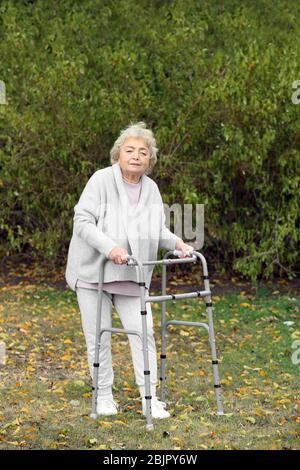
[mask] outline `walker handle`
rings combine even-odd
[[[132,256],[128,254],[126,255],[125,256],[126,261],[127,259],[127,264],[128,266],[132,265],[136,265],[135,261],[130,257]]]
[[[182,255],[182,251],[180,250],[173,250],[173,255],[179,257]],[[188,253],[188,255],[192,257],[193,253],[194,250],[189,250]]]

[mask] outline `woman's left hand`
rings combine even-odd
[[[191,256],[189,254],[190,251],[194,251],[194,248],[191,246],[183,242],[183,240],[177,240],[176,242],[175,249],[181,251],[182,253],[183,254],[179,257],[182,258]]]

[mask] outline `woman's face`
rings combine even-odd
[[[150,151],[142,138],[128,137],[124,142],[120,150],[119,161],[120,166],[122,171],[126,174],[141,176],[146,171],[149,166],[150,158]]]

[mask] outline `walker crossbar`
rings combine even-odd
[[[138,283],[140,287],[141,312],[142,326],[142,333],[136,331],[119,328],[105,328],[101,329],[101,317],[103,286],[104,270],[105,264],[108,260],[102,253],[100,256],[100,262],[98,292],[96,329],[94,364],[93,367],[92,407],[91,418],[97,419],[98,381],[100,364],[99,363],[99,357],[101,337],[104,332],[130,334],[139,336],[143,346],[145,386],[146,410],[146,431],[154,429],[152,421],[149,362],[148,351],[147,325],[146,318],[147,313],[146,306],[146,302],[162,302],[161,337],[161,376],[160,399],[164,400],[165,369],[166,365],[166,331],[169,325],[180,325],[202,327],[208,331],[211,349],[214,381],[214,386],[216,395],[218,415],[223,414],[222,406],[220,396],[220,388],[218,370],[212,314],[212,306],[207,267],[205,258],[201,253],[194,251],[189,252],[190,257],[175,259],[170,259],[169,255],[181,256],[181,251],[174,250],[167,252],[162,260],[149,261],[141,263],[138,259],[131,255],[126,256],[128,266],[136,266],[138,273]],[[203,268],[203,276],[205,290],[181,294],[172,294],[166,295],[166,266],[172,264],[191,263],[195,263],[199,258]],[[196,297],[205,298],[208,318],[208,324],[199,322],[188,322],[177,320],[166,321],[165,316],[165,304],[167,300],[177,300]],[[162,296],[152,296],[146,295],[146,288],[144,280],[144,271],[143,266],[152,265],[163,265],[162,286]]]
[[[171,294],[159,296],[145,296],[145,302],[162,302],[168,300],[178,300],[187,298],[204,297],[210,295],[210,291],[199,291],[195,292],[179,294]]]
[[[196,322],[190,322],[174,320],[171,320],[165,323],[165,325],[166,329],[169,325],[180,325],[196,327],[204,327],[209,333],[209,328],[207,324],[206,323]]]
[[[101,329],[100,335],[101,337],[104,332],[120,333],[123,334],[130,334],[139,336],[142,340],[142,334],[136,331],[132,330],[126,330],[118,328],[104,328],[106,329]]]
[[[167,265],[185,263],[195,263],[197,259],[198,258],[194,257],[192,258],[174,259],[165,259],[161,260],[144,262],[143,265]]]

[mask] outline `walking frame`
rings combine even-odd
[[[94,364],[93,363],[92,411],[89,417],[96,419],[97,415],[98,380],[99,370],[99,355],[101,338],[103,333],[106,332],[136,335],[140,337],[143,347],[144,364],[146,411],[146,430],[149,431],[154,429],[152,421],[150,379],[148,351],[147,328],[146,316],[147,314],[146,305],[147,302],[161,302],[162,306],[161,323],[161,353],[160,357],[161,361],[160,392],[160,400],[164,401],[165,395],[166,341],[167,328],[171,325],[180,325],[205,328],[208,333],[211,351],[214,384],[217,406],[217,415],[222,415],[223,411],[220,394],[220,385],[218,369],[218,362],[216,352],[212,310],[212,304],[208,273],[206,260],[201,253],[193,250],[188,253],[188,257],[175,259],[169,257],[172,255],[178,257],[182,255],[182,251],[173,250],[165,253],[162,260],[148,261],[142,263],[132,255],[126,255],[128,266],[136,266],[138,274],[138,281],[140,289],[142,332],[120,328],[111,328],[101,329],[101,313],[103,288],[104,268],[105,264],[108,260],[105,255],[101,254],[100,263],[97,308],[95,351]],[[166,284],[167,276],[166,267],[171,264],[192,263],[196,263],[198,259],[201,262],[203,271],[204,290],[187,293],[166,295]],[[208,319],[208,323],[174,320],[166,321],[166,300],[177,300],[197,297],[204,298],[206,305],[206,310]],[[146,295],[146,291],[143,266],[149,265],[162,265],[162,295],[158,296],[154,296]]]

